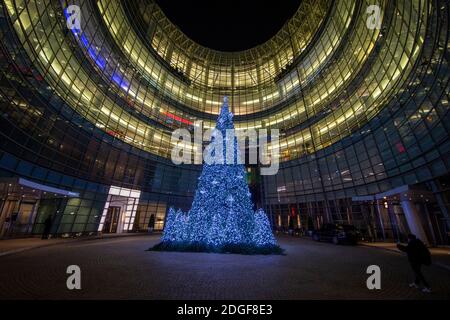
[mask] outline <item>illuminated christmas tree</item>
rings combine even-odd
[[[164,242],[170,242],[175,241],[176,237],[175,227],[175,223],[176,215],[174,207],[170,207],[167,213],[166,218],[163,234],[162,239],[160,239]]]
[[[215,144],[214,148],[207,149],[208,153],[214,161],[205,161],[199,180],[191,209],[187,215],[179,211],[176,215],[169,209],[165,227],[171,229],[162,236],[162,243],[153,248],[157,250],[206,251],[223,252],[254,253],[280,253],[281,249],[277,246],[267,217],[263,211],[254,212],[249,189],[247,184],[245,166],[237,161],[240,157],[237,139],[234,134],[228,135],[233,141],[227,140],[227,130],[234,130],[233,116],[228,107],[227,99],[225,98],[215,129],[212,135],[210,146]],[[226,155],[227,146],[233,147],[232,159]],[[223,139],[217,137],[218,132]],[[173,231],[179,235],[173,235]]]
[[[276,245],[276,241],[271,230],[270,223],[266,214],[263,209],[258,209],[255,214],[255,222],[253,236],[253,242],[256,246],[261,247],[267,246]]]
[[[175,216],[175,220],[173,226],[174,231],[175,235],[173,237],[173,241],[178,242],[182,242],[188,240],[188,237],[186,231],[187,224],[186,221],[186,214],[179,209],[176,214]]]

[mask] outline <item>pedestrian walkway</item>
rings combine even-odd
[[[447,269],[450,271],[450,246],[443,246],[441,247],[437,247],[429,248],[430,252],[432,256],[432,263],[436,265]],[[387,250],[397,252],[400,254],[403,254],[397,247],[396,243],[388,242],[361,242],[360,245],[374,248]]]
[[[51,239],[43,240],[39,237],[24,238],[18,239],[12,239],[0,240],[0,257],[29,250],[44,247],[56,245],[65,243],[70,242],[86,240],[105,239],[134,236],[147,235],[147,233],[121,233],[117,234],[107,234],[99,235],[85,236],[74,238],[55,238]]]

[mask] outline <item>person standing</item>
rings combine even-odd
[[[49,239],[49,237],[52,225],[52,219],[51,215],[49,216],[48,216],[44,222],[44,230],[42,235],[42,239]]]
[[[413,234],[408,234],[408,243],[406,246],[401,244],[397,244],[398,249],[406,253],[408,257],[409,262],[413,271],[415,275],[415,281],[408,286],[415,288],[419,288],[420,284],[424,284],[423,292],[427,293],[431,293],[431,288],[429,284],[426,280],[421,270],[422,265],[431,265],[431,256],[429,251],[425,244]]]
[[[148,225],[148,232],[150,235],[153,231],[154,230],[155,218],[154,214],[153,213],[150,217]]]

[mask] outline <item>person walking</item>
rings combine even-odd
[[[49,239],[49,237],[52,225],[52,219],[51,215],[49,216],[48,216],[44,222],[44,230],[42,235],[42,239]]]
[[[429,284],[426,280],[421,270],[422,265],[431,265],[431,256],[429,251],[425,244],[413,234],[408,234],[408,243],[406,246],[401,244],[397,244],[398,249],[406,253],[410,264],[413,271],[415,275],[415,281],[408,286],[415,288],[419,288],[420,284],[424,284],[423,292],[427,293],[431,293],[431,288]]]

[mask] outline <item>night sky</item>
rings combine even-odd
[[[224,1],[212,0],[184,0],[180,1],[170,0],[156,0],[156,1],[170,21],[176,25],[190,38],[203,46],[222,51],[238,51],[248,49],[265,42],[278,32],[284,24],[298,9],[301,0],[256,1],[252,0],[228,0]]]

